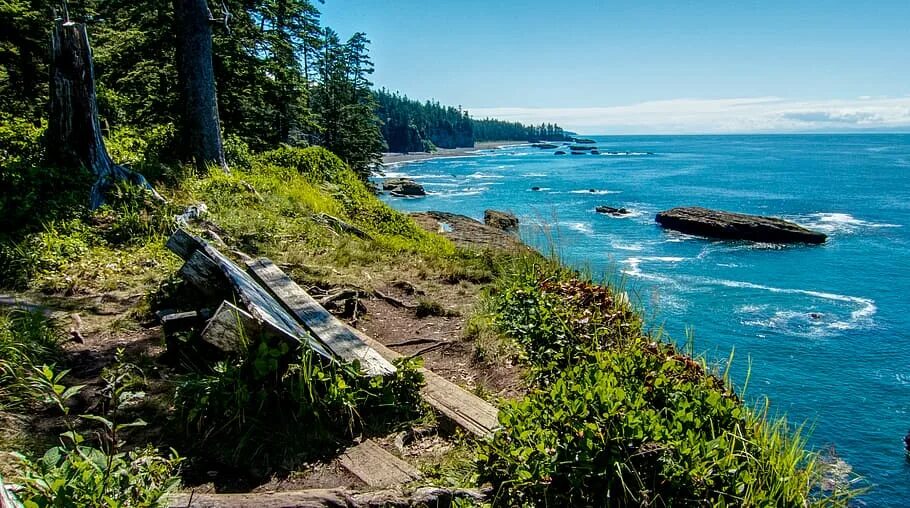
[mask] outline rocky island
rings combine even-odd
[[[656,220],[662,227],[693,235],[728,240],[743,240],[759,242],[787,244],[794,243],[822,244],[826,241],[827,235],[813,231],[791,222],[776,218],[714,210],[698,207],[678,207],[657,214]]]

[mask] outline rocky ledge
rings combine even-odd
[[[825,234],[810,230],[799,225],[782,219],[714,210],[697,207],[681,207],[658,213],[655,219],[661,226],[688,234],[713,238],[733,240],[743,240],[759,242],[785,244],[796,243],[823,244],[827,238]]]
[[[406,197],[412,197],[425,196],[426,194],[425,190],[421,185],[410,179],[404,178],[386,178],[383,183],[383,190],[395,196]]]
[[[496,228],[505,231],[514,231],[518,229],[519,225],[519,220],[514,214],[496,210],[489,209],[484,212],[484,223],[488,226]]]
[[[484,224],[472,218],[462,215],[437,211],[411,213],[410,217],[420,226],[429,231],[440,234],[460,246],[501,249],[524,249],[528,248],[514,235]]]

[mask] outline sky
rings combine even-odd
[[[818,132],[865,130],[910,132],[910,0],[668,1],[527,0],[513,1],[326,0],[320,7],[324,23],[346,38],[357,31],[367,32],[375,65],[374,84],[417,98],[466,107],[475,118],[487,116],[526,122],[556,122],[568,129],[587,134]]]

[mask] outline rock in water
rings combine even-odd
[[[393,195],[398,196],[412,197],[417,196],[424,196],[427,194],[421,185],[410,179],[404,178],[388,178],[383,183],[383,190],[389,192]]]
[[[827,238],[825,234],[810,230],[799,225],[782,219],[713,210],[697,207],[678,207],[657,214],[656,220],[662,227],[694,235],[721,239],[738,240],[783,244],[794,243],[822,244]]]
[[[595,210],[597,213],[606,214],[619,217],[620,216],[624,216],[630,213],[628,209],[624,208],[617,208],[609,206],[597,206]],[[594,192],[593,190],[590,192]]]
[[[486,210],[484,213],[484,223],[489,226],[505,231],[512,231],[518,229],[519,221],[515,215],[510,213],[494,210]]]

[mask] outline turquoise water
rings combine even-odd
[[[431,195],[417,199],[387,198],[394,207],[407,211],[444,210],[481,219],[486,208],[514,211],[522,221],[522,234],[532,241],[541,242],[541,225],[553,225],[561,253],[568,262],[613,277],[624,277],[645,308],[652,327],[661,326],[675,341],[686,341],[686,327],[694,328],[696,350],[718,360],[735,348],[734,379],[741,388],[751,361],[750,397],[769,396],[773,410],[814,426],[810,441],[815,448],[831,448],[874,486],[862,500],[870,506],[906,506],[910,499],[910,468],[901,442],[910,425],[910,262],[910,135],[669,136],[595,137],[603,155],[554,156],[552,151],[522,146],[479,152],[476,157],[429,160],[386,168],[390,176],[409,176],[424,184]],[[709,241],[663,230],[653,222],[657,211],[687,204],[782,217],[830,234],[826,245],[786,247]],[[627,218],[615,218],[594,213],[596,205],[623,206],[633,213]]]

